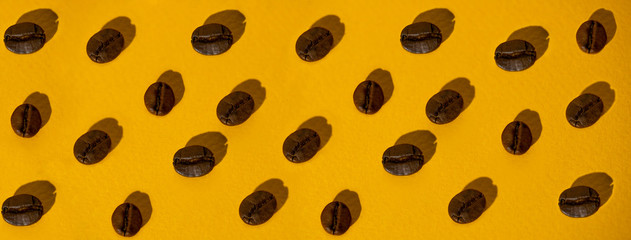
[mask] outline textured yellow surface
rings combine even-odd
[[[111,213],[134,191],[148,193],[153,211],[149,220],[134,239],[333,239],[321,227],[319,218],[323,207],[345,188],[357,193],[361,202],[361,215],[342,239],[629,239],[631,232],[631,185],[628,159],[631,105],[629,54],[631,2],[622,0],[440,1],[244,1],[120,1],[3,1],[0,5],[0,30],[15,24],[22,15],[36,9],[50,9],[60,17],[57,32],[38,53],[21,56],[0,48],[0,115],[5,122],[0,129],[1,160],[0,199],[11,197],[22,185],[39,180],[48,181],[57,189],[54,204],[38,223],[24,228],[0,223],[0,239],[117,239],[110,222]],[[191,49],[190,34],[212,14],[229,9],[239,10],[247,19],[244,34],[226,54],[205,57]],[[417,174],[405,177],[392,176],[382,169],[381,154],[404,134],[419,130],[428,130],[438,139],[434,156]],[[172,155],[196,135],[217,131],[227,138],[227,154],[209,175],[194,179],[179,176],[172,167]],[[514,32],[528,26],[541,26],[550,34],[547,50],[530,69],[522,72],[506,72],[494,65],[493,50]],[[456,18],[453,32],[436,51],[425,55],[405,52],[399,42],[400,31],[421,13],[437,8],[447,8]],[[594,216],[575,220],[562,214],[557,206],[558,196],[581,176],[593,173],[604,173],[613,179],[613,194]],[[424,114],[426,101],[450,81],[466,77],[475,88],[475,97],[468,108],[451,124],[432,125]],[[339,44],[323,60],[309,64],[296,57],[295,40],[315,22],[326,15],[337,15],[346,28]],[[283,140],[309,118],[323,116],[333,128],[330,140],[312,160],[301,164],[290,163],[281,153]],[[100,120],[113,117],[123,129],[121,143],[100,163],[88,166],[75,161],[72,152],[74,141]],[[233,127],[223,126],[214,114],[218,101],[247,79],[257,79],[265,89],[265,101],[246,123]],[[271,220],[260,226],[247,226],[238,217],[239,202],[268,179],[280,179],[288,189],[288,199]],[[135,27],[135,38],[117,59],[107,64],[96,64],[88,59],[85,50],[87,40],[110,20],[127,16]],[[606,81],[616,93],[612,108],[594,125],[585,129],[572,128],[564,118],[567,104],[592,84]],[[453,196],[479,177],[488,177],[497,188],[497,198],[483,215],[472,224],[458,225],[447,216],[447,205]],[[541,137],[524,156],[514,156],[503,151],[499,136],[504,127],[526,108],[539,113],[542,126]],[[391,72],[394,85],[392,97],[377,114],[369,116],[359,113],[351,101],[354,88],[378,67]],[[181,73],[185,89],[181,102],[165,117],[150,115],[143,104],[143,93],[167,69]],[[48,96],[52,111],[49,121],[34,138],[24,139],[13,134],[8,117],[34,91]],[[601,7],[614,13],[617,33],[601,53],[591,56],[579,50],[575,38],[577,28]]]

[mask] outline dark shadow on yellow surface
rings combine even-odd
[[[175,105],[176,105],[180,102],[183,97],[185,91],[185,87],[183,81],[182,75],[178,72],[176,72],[172,70],[168,70],[161,74],[158,79],[157,82],[163,82],[169,85],[172,89],[174,93],[175,101]]]
[[[34,92],[27,97],[24,102],[26,104],[30,104],[36,107],[40,114],[42,122],[42,127],[44,127],[49,120],[51,116],[52,110],[51,105],[49,99],[47,95],[39,92]]]
[[[472,102],[475,96],[475,88],[470,82],[467,78],[461,77],[453,80],[443,86],[441,90],[447,90],[445,89],[453,90],[457,92],[462,96],[463,100],[463,107],[462,111],[466,110],[466,109]]]
[[[607,174],[603,172],[595,172],[580,177],[572,183],[572,187],[581,186],[586,186],[592,188],[598,192],[600,199],[600,206],[604,205],[610,198],[613,192],[613,179]]]
[[[205,25],[213,23],[217,23],[226,26],[231,32],[233,36],[233,43],[236,43],[241,37],[244,34],[246,25],[246,18],[240,11],[236,10],[226,10],[213,14],[207,18],[204,24]]]
[[[518,30],[514,32],[509,36],[508,41],[513,40],[524,40],[528,42],[534,46],[536,53],[536,59],[538,59],[544,55],[548,48],[549,40],[549,33],[543,27],[539,26],[530,26]]]
[[[110,21],[104,25],[102,29],[113,29],[119,31],[123,35],[124,41],[124,45],[123,49],[126,49],[132,42],[135,37],[136,33],[136,26],[131,23],[131,19],[128,19],[130,18],[124,16],[120,16]]]
[[[429,131],[425,130],[417,130],[406,134],[402,136],[396,141],[395,145],[404,144],[410,144],[415,146],[419,148],[423,154],[424,160],[423,164],[427,164],[432,158],[436,151],[437,143],[437,139],[435,135]]]
[[[227,143],[227,139],[224,135],[219,132],[206,132],[193,137],[187,142],[186,146],[190,146],[197,145],[202,146],[208,148],[212,152],[215,159],[215,166],[217,166],[224,158],[227,153],[228,144]]]
[[[254,190],[257,191],[266,191],[273,194],[277,201],[277,203],[276,212],[280,210],[287,200],[288,196],[288,187],[284,185],[283,181],[279,179],[275,178],[266,181],[260,185]]]
[[[366,80],[370,80],[376,82],[381,87],[384,94],[384,105],[390,99],[393,93],[394,87],[392,77],[390,72],[389,71],[379,68],[374,70],[370,73],[366,79]]]
[[[531,109],[526,109],[521,112],[516,116],[515,121],[520,121],[524,123],[528,126],[531,131],[532,137],[533,139],[532,144],[535,144],[540,137],[542,132],[542,125],[539,114],[535,111],[529,110]]]
[[[251,95],[254,101],[254,112],[256,112],[263,103],[266,97],[266,89],[262,86],[261,82],[255,79],[249,79],[245,81],[236,86],[232,91],[233,92],[239,91],[247,93]]]
[[[329,140],[332,135],[332,125],[331,125],[327,123],[327,119],[321,116],[317,116],[312,118],[311,118],[300,125],[298,129],[306,128],[311,129],[317,132],[320,138],[321,142],[320,149],[321,149],[327,144]]]
[[[334,15],[328,15],[324,17],[315,22],[311,27],[312,28],[317,27],[321,27],[326,29],[330,31],[333,36],[334,44],[333,42],[333,47],[337,46],[338,44],[342,39],[345,33],[345,26],[341,21],[341,20],[338,16]]]
[[[603,110],[603,115],[611,108],[615,100],[615,92],[611,87],[609,83],[602,81],[601,82],[597,82],[591,85],[584,90],[583,90],[582,94],[590,93],[600,97],[603,102],[604,107]]]
[[[123,130],[122,126],[118,125],[118,121],[116,119],[112,118],[105,118],[94,124],[89,130],[100,130],[107,133],[111,139],[111,145],[110,152],[113,151],[120,142],[123,136]]]
[[[36,181],[23,185],[17,189],[14,195],[27,194],[37,197],[41,202],[43,206],[43,213],[46,214],[53,206],[55,202],[56,198],[56,188],[53,184],[48,181],[42,180],[38,180],[40,181]]]
[[[596,21],[600,23],[604,26],[606,34],[607,34],[607,43],[609,43],[613,38],[614,37],[617,30],[617,25],[614,16],[613,12],[602,8],[594,12],[588,20],[592,20]]]
[[[337,195],[334,200],[335,201],[341,202],[345,204],[349,209],[351,214],[352,220],[351,225],[355,223],[359,218],[361,214],[362,208],[359,196],[356,192],[346,189],[337,194]]]
[[[150,220],[152,213],[153,209],[151,203],[149,195],[145,193],[138,191],[136,191],[132,193],[126,198],[125,203],[131,203],[137,207],[139,208],[141,214],[142,220],[143,221],[142,226],[146,225],[146,223]]]
[[[441,30],[442,38],[442,42],[446,41],[453,32],[455,25],[455,16],[452,12],[447,9],[443,8],[437,8],[430,10],[426,11],[420,14],[414,19],[413,23],[422,22],[428,22],[433,24],[437,26]]]
[[[486,177],[481,177],[477,179],[476,179],[465,186],[466,187],[462,190],[471,189],[477,190],[484,194],[484,195],[486,199],[486,205],[485,210],[487,210],[494,202],[497,197],[498,191],[498,190],[497,186],[493,184],[493,182],[490,178]]]
[[[58,16],[55,12],[50,9],[37,9],[32,11],[31,11],[24,14],[18,19],[17,23],[29,22],[34,23],[40,26],[44,31],[46,38],[46,42],[50,41],[56,33],[58,28]]]

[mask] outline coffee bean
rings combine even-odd
[[[91,60],[97,63],[106,63],[111,61],[115,59],[123,50],[125,41],[122,33],[116,30],[112,29],[102,29],[102,30],[93,35],[88,42],[86,49],[88,55]]]
[[[10,224],[16,226],[27,226],[35,223],[40,220],[43,215],[43,206],[40,200],[36,197],[31,195],[25,194],[13,196],[5,200],[2,206],[2,215],[5,221]]]
[[[381,108],[384,103],[384,94],[382,89],[379,84],[375,82],[370,80],[366,80],[358,85],[354,92],[353,97],[354,103],[357,109],[361,112],[367,114],[373,114],[377,112]]]
[[[231,126],[238,125],[246,121],[251,115],[254,111],[254,101],[251,95],[247,93],[239,91],[236,91],[229,94],[222,99],[219,103],[217,107],[216,112],[218,118],[224,125]]]
[[[394,175],[401,176],[410,175],[419,171],[424,163],[424,157],[422,151],[417,147],[413,145],[409,144],[399,144],[389,148],[383,153],[382,160],[382,164],[385,170],[389,173]]]
[[[163,116],[167,114],[171,111],[175,104],[175,98],[174,93],[170,86],[163,82],[156,82],[149,86],[149,87],[145,93],[144,98],[146,109],[151,113],[159,116]]]
[[[596,123],[603,113],[604,109],[604,105],[600,97],[593,94],[583,94],[573,100],[568,106],[566,110],[566,117],[569,123],[573,126],[577,128],[583,128],[588,127]]]
[[[317,153],[320,148],[321,140],[319,134],[315,131],[311,129],[303,128],[299,129],[288,136],[284,142],[283,147],[283,152],[285,157],[290,161],[296,163],[301,163],[306,161],[312,158]]]
[[[508,124],[503,131],[501,137],[502,143],[505,149],[510,153],[516,155],[520,155],[526,153],[530,147],[532,143],[532,134],[530,128],[524,123],[520,121],[515,121]]]
[[[502,43],[498,46],[495,51],[495,61],[497,66],[507,71],[520,71],[524,70],[528,68],[534,64],[536,59],[536,52],[534,46],[530,43],[526,41],[522,40],[513,40]]]
[[[229,50],[233,43],[233,37],[232,33],[229,28],[223,25],[215,23],[210,23],[196,28],[192,34],[191,41],[193,48],[199,53],[205,55],[218,55],[223,53]]]
[[[22,104],[15,109],[11,117],[11,124],[14,131],[17,135],[22,137],[29,138],[35,136],[38,132],[42,126],[42,119],[39,112],[37,108],[30,104]]]
[[[587,217],[595,213],[599,209],[600,205],[600,198],[598,193],[593,189],[589,187],[585,186],[577,186],[568,189],[562,192],[559,198],[559,206],[561,211],[566,215],[570,217],[578,218]]]
[[[332,33],[328,30],[324,28],[318,27],[314,27],[301,34],[296,43],[295,48],[296,52],[301,59],[305,61],[310,62],[317,61],[325,57],[333,47],[334,39]]]
[[[321,214],[321,223],[326,232],[333,235],[342,235],[348,230],[351,225],[352,221],[352,217],[349,208],[343,203],[338,201],[334,201],[325,206]]]
[[[214,168],[215,160],[212,152],[207,148],[202,146],[194,145],[192,146],[188,146],[181,149],[176,152],[173,158],[173,165],[176,172],[183,176],[188,177],[198,177],[203,176],[207,174]]]
[[[112,225],[115,231],[120,235],[126,237],[131,237],[138,233],[142,226],[143,220],[139,208],[133,204],[129,203],[123,203],[116,208],[112,215],[111,219]]]
[[[442,41],[442,35],[441,31],[438,27],[431,23],[427,22],[417,22],[407,26],[402,30],[401,35],[400,41],[404,49],[412,53],[428,53],[433,51],[437,49],[440,45]]]
[[[5,45],[7,49],[14,53],[19,54],[27,54],[32,53],[37,51],[43,47],[46,41],[46,37],[43,29],[38,25],[33,23],[27,22],[23,22],[14,25],[10,27],[5,31],[4,40]]]
[[[463,109],[464,101],[462,97],[458,92],[451,90],[443,90],[431,97],[427,103],[426,108],[426,114],[430,121],[437,124],[445,124],[450,122],[456,119],[459,115]]]
[[[276,210],[277,205],[277,201],[274,195],[266,191],[256,191],[251,194],[244,199],[241,203],[239,209],[239,213],[240,217],[246,224],[253,225],[257,225],[262,224],[269,220],[272,217]]]
[[[604,48],[607,43],[607,34],[603,25],[596,21],[590,20],[583,23],[579,28],[576,34],[576,39],[579,46],[581,50],[585,52],[594,54],[600,52]]]
[[[463,224],[472,222],[479,218],[484,211],[486,206],[486,199],[484,195],[479,191],[472,189],[466,189],[454,196],[450,202],[448,208],[448,212],[451,218],[454,222]]]
[[[79,137],[74,146],[74,154],[76,159],[80,162],[87,165],[94,164],[99,162],[105,158],[111,149],[112,144],[110,136],[106,133],[102,131],[98,130],[92,130]]]

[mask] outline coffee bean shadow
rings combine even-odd
[[[345,204],[349,209],[352,217],[351,226],[358,220],[361,214],[362,208],[359,196],[356,192],[346,189],[337,194],[334,200],[335,201],[341,202]]]
[[[602,81],[593,84],[588,87],[584,90],[583,90],[582,94],[590,93],[600,97],[603,102],[604,107],[603,110],[603,115],[611,108],[615,100],[615,92],[611,87],[609,83]]]
[[[445,89],[453,90],[457,92],[462,96],[463,100],[463,107],[462,111],[464,111],[472,102],[475,96],[475,88],[470,82],[467,78],[460,77],[453,80],[443,86],[441,90],[447,90]]]
[[[452,12],[447,9],[443,8],[438,8],[426,11],[420,14],[414,19],[413,23],[422,22],[427,22],[431,23],[435,25],[440,29],[442,36],[442,42],[446,41],[452,33],[454,29],[455,25],[455,16]]]
[[[260,185],[254,190],[257,191],[266,191],[273,194],[277,201],[277,206],[275,212],[278,212],[285,203],[287,201],[288,195],[288,187],[284,185],[283,181],[279,179],[275,178],[266,181]]]
[[[172,70],[168,70],[160,75],[157,81],[158,82],[162,82],[168,84],[172,89],[174,93],[175,101],[174,106],[178,104],[181,100],[183,97],[185,91],[185,87],[183,81],[182,75],[178,72],[176,72]]]
[[[34,92],[27,97],[24,102],[26,104],[30,104],[36,107],[39,112],[42,119],[42,127],[44,127],[49,120],[51,116],[52,110],[51,105],[49,99],[47,95],[39,92]]]
[[[586,186],[591,188],[597,191],[599,195],[600,199],[600,206],[604,205],[610,198],[613,192],[613,179],[607,174],[603,172],[595,172],[580,177],[573,182],[572,187],[581,186]]]
[[[549,33],[543,27],[539,26],[530,26],[518,30],[514,32],[509,36],[508,41],[513,40],[523,40],[528,42],[534,46],[536,53],[536,59],[538,59],[544,55],[548,48],[549,40]]]
[[[131,23],[131,19],[128,19],[130,18],[124,16],[120,16],[110,21],[104,25],[102,29],[113,29],[118,31],[123,35],[124,41],[124,45],[123,50],[127,48],[132,42],[135,37],[136,33],[136,26]]]
[[[602,24],[604,26],[606,34],[607,34],[607,43],[609,43],[613,38],[614,37],[617,30],[617,25],[614,16],[612,12],[603,8],[601,8],[594,12],[589,19],[589,20],[593,20],[598,22]]]
[[[217,166],[224,158],[227,153],[228,144],[227,143],[227,139],[224,135],[219,132],[206,132],[193,137],[187,142],[186,146],[191,146],[195,145],[202,146],[208,148],[212,152],[215,159],[215,166]]]
[[[34,23],[40,26],[44,31],[46,38],[46,42],[50,41],[56,33],[58,29],[58,16],[55,12],[50,9],[38,9],[31,11],[24,14],[18,19],[17,23],[21,23],[26,22]]]
[[[465,186],[464,190],[468,189],[472,189],[480,191],[485,196],[486,202],[485,210],[487,210],[494,202],[497,197],[498,191],[498,189],[496,185],[494,185],[492,179],[491,179],[487,177],[481,177],[477,179],[476,179]]]
[[[529,110],[531,109],[526,109],[521,112],[515,117],[515,121],[520,121],[524,123],[528,126],[531,131],[533,140],[531,144],[535,144],[540,137],[542,132],[542,125],[539,114],[535,111]]]
[[[311,118],[300,125],[298,129],[306,128],[311,129],[317,132],[320,138],[321,142],[320,149],[324,148],[324,147],[328,142],[330,138],[332,135],[332,125],[331,125],[327,123],[327,119],[321,116],[318,116]]]
[[[375,82],[380,85],[384,94],[384,105],[390,99],[393,93],[394,87],[392,77],[390,72],[389,71],[379,68],[374,70],[368,75],[368,76],[366,80],[371,80]]]
[[[404,144],[410,144],[415,146],[420,149],[423,154],[424,160],[424,165],[428,163],[432,158],[436,151],[437,143],[437,139],[435,135],[429,131],[425,130],[417,130],[412,132],[405,134],[396,141],[395,145]]]
[[[125,203],[131,203],[137,207],[139,208],[141,214],[142,220],[142,226],[146,225],[149,220],[150,220],[153,210],[150,199],[149,195],[145,193],[138,191],[136,191],[132,193],[126,198]]]
[[[56,188],[53,184],[48,181],[42,180],[38,180],[40,181],[36,181],[23,185],[17,189],[14,195],[28,194],[37,197],[41,202],[43,206],[43,213],[46,214],[53,206],[55,202],[56,198]]]
[[[333,36],[334,44],[333,42],[333,47],[337,46],[338,44],[342,39],[345,33],[345,26],[341,21],[341,20],[338,16],[334,15],[328,15],[320,19],[313,24],[312,24],[311,28],[317,27],[321,27],[326,29],[330,31]]]
[[[100,130],[107,133],[111,139],[111,145],[110,152],[113,151],[120,142],[123,136],[123,130],[122,126],[118,125],[118,121],[116,119],[112,118],[105,118],[94,124],[89,130]]]
[[[247,93],[251,95],[254,101],[254,112],[256,112],[263,103],[266,97],[266,90],[263,86],[262,88],[261,82],[255,79],[249,79],[245,81],[236,86],[232,91],[233,92],[239,91]]]
[[[221,24],[227,27],[231,32],[233,36],[233,43],[236,43],[241,37],[244,33],[246,25],[246,19],[244,15],[240,11],[236,10],[223,10],[225,11],[218,12],[208,17],[205,22],[204,25],[215,23]]]

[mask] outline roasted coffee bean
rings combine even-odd
[[[311,62],[319,60],[325,57],[333,47],[334,39],[332,33],[328,30],[324,28],[319,27],[315,27],[308,30],[301,35],[298,39],[296,43],[295,48],[296,52],[301,59],[308,62]]]
[[[149,86],[149,87],[145,93],[144,98],[146,109],[151,113],[159,116],[163,116],[167,114],[171,111],[175,104],[175,98],[174,93],[170,86],[163,82],[156,82]]]
[[[143,220],[139,208],[133,204],[129,203],[123,203],[116,208],[112,215],[111,219],[112,225],[114,229],[118,234],[122,236],[129,237],[133,236],[138,233],[142,226]]]
[[[232,33],[229,28],[223,25],[215,23],[210,23],[196,28],[192,34],[191,41],[193,48],[199,53],[205,55],[218,55],[223,53],[229,50],[233,43],[233,37]]]
[[[111,149],[112,143],[110,136],[106,133],[102,131],[98,130],[92,130],[79,137],[74,146],[74,154],[76,159],[80,162],[87,165],[97,163],[104,159],[107,155]]]
[[[102,29],[102,30],[93,35],[88,42],[86,49],[88,55],[91,60],[97,63],[106,63],[111,61],[115,59],[123,50],[125,41],[122,33],[116,30],[112,29]]]
[[[224,125],[231,126],[238,125],[246,121],[251,115],[254,111],[254,101],[251,95],[247,93],[239,91],[236,91],[229,94],[222,99],[219,103],[217,107],[216,112],[218,118]]]
[[[430,121],[437,124],[445,124],[450,122],[456,119],[459,115],[463,109],[464,101],[462,97],[458,92],[451,90],[443,90],[430,98],[426,106],[426,114]]]
[[[508,124],[503,131],[501,137],[502,143],[505,149],[510,153],[516,155],[520,155],[525,153],[530,147],[532,143],[532,134],[530,128],[524,123],[520,121],[515,121]]]
[[[594,54],[600,52],[604,48],[607,43],[607,34],[603,25],[596,21],[590,20],[583,23],[579,28],[576,34],[576,39],[579,46],[581,50],[585,52]]]
[[[466,189],[454,196],[450,202],[448,208],[448,212],[451,218],[454,222],[463,224],[472,222],[479,218],[484,211],[486,206],[486,199],[484,195],[479,191],[472,189]]]
[[[321,223],[326,232],[333,235],[342,235],[348,230],[351,225],[352,221],[352,217],[349,208],[343,203],[338,201],[334,201],[325,206],[321,214]]]
[[[284,142],[283,147],[283,152],[285,157],[290,161],[296,163],[301,163],[306,161],[312,158],[317,153],[320,148],[321,140],[319,134],[315,131],[311,129],[303,128],[299,129],[288,136]]]
[[[410,175],[419,171],[422,167],[424,163],[424,157],[422,151],[417,147],[413,145],[409,144],[398,144],[387,149],[383,154],[382,159],[382,163],[385,170],[389,173],[394,175],[401,176]]]
[[[7,49],[14,53],[19,54],[27,54],[32,53],[37,51],[43,47],[46,41],[46,37],[43,29],[38,25],[33,23],[27,22],[23,22],[14,25],[10,27],[5,31],[4,40],[5,45]]]
[[[437,49],[440,45],[442,41],[442,35],[441,31],[438,27],[431,23],[427,22],[417,22],[407,26],[402,30],[401,35],[400,41],[404,49],[412,53],[428,53],[433,51]]]
[[[573,126],[577,128],[583,128],[588,127],[596,123],[603,113],[604,109],[604,105],[600,97],[596,96],[597,95],[586,93],[588,94],[583,94],[573,100],[568,106],[566,110],[566,117],[569,123]]]
[[[39,112],[37,108],[30,104],[22,104],[15,109],[11,117],[11,124],[14,131],[17,135],[22,137],[29,138],[35,136],[38,132],[42,126],[42,119]]]
[[[239,213],[240,217],[246,224],[253,225],[257,225],[262,224],[269,220],[272,217],[276,210],[277,205],[277,201],[274,195],[266,191],[256,191],[245,198],[241,203],[239,209]]]
[[[534,64],[536,60],[536,52],[534,46],[530,43],[526,41],[522,40],[513,40],[502,43],[498,46],[495,51],[495,61],[497,66],[507,71],[520,71],[524,70],[528,68]]]
[[[203,176],[209,173],[214,167],[215,160],[212,152],[207,148],[202,146],[194,145],[192,146],[188,146],[181,149],[176,152],[173,159],[173,165],[176,172],[183,176],[188,177],[198,177]]]
[[[570,217],[578,218],[587,217],[595,213],[599,209],[600,205],[600,198],[598,193],[593,189],[589,187],[585,186],[577,186],[568,189],[562,192],[559,198],[559,205],[561,212]]]
[[[367,114],[373,114],[377,112],[381,108],[384,103],[384,94],[382,89],[379,84],[375,82],[370,80],[366,80],[358,85],[354,92],[353,97],[354,103],[357,109],[361,112]]]
[[[2,214],[5,221],[10,224],[16,226],[27,226],[35,223],[40,220],[43,215],[43,206],[40,200],[36,197],[31,195],[25,194],[13,196],[5,200],[2,206]]]

